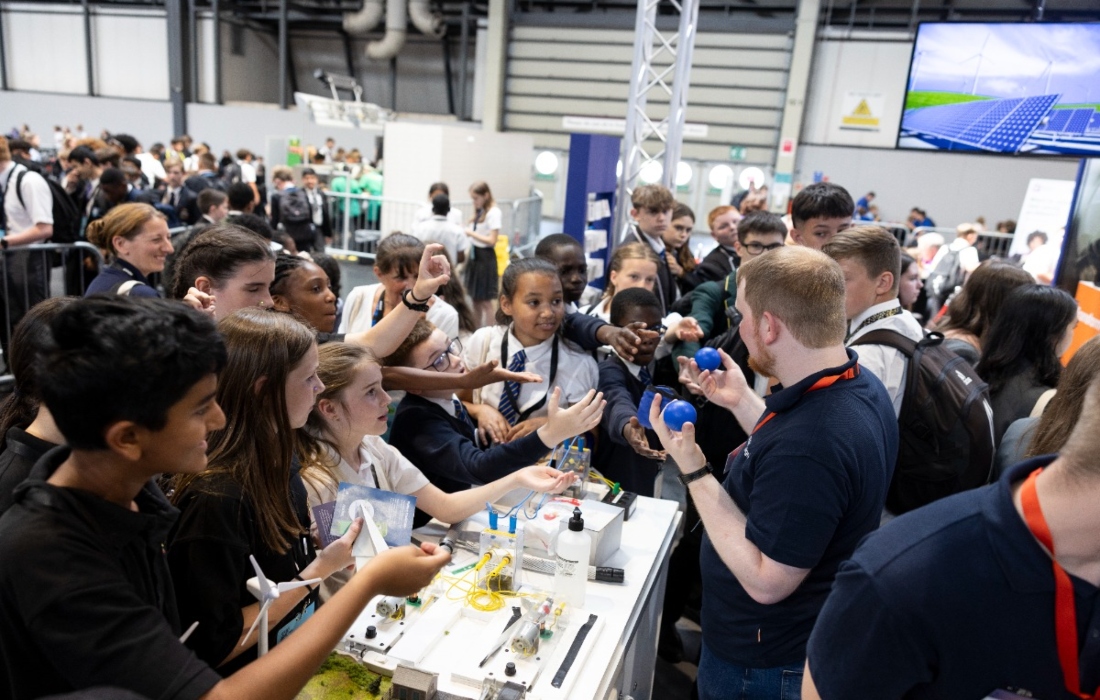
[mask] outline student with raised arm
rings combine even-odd
[[[194,474],[206,469],[206,437],[226,424],[215,394],[226,351],[210,317],[171,301],[114,297],[75,300],[51,322],[52,341],[44,359],[51,372],[41,375],[43,399],[68,445],[46,453],[15,493],[16,504],[0,520],[0,642],[5,697],[22,700],[109,686],[145,697],[186,700],[259,697],[290,700],[303,687],[371,598],[378,594],[407,595],[425,586],[448,557],[431,547],[394,549],[376,558],[301,629],[261,659],[224,679],[178,640],[192,620],[181,620],[163,546],[178,515],[151,479],[160,474]]]

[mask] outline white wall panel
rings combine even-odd
[[[802,138],[802,142],[826,145],[893,147],[903,105],[912,43],[907,40],[901,41],[847,41],[823,40],[818,42],[815,51]],[[877,95],[883,107],[874,116],[880,119],[878,130],[843,129],[842,119],[850,105],[844,104],[849,93]]]
[[[26,123],[40,136],[44,146],[53,147],[52,133],[55,125],[74,127],[80,123],[89,135],[98,135],[104,130],[119,133],[130,133],[146,147],[157,141],[167,144],[172,135],[172,118],[170,102],[164,101],[140,101],[124,99],[10,91],[0,91],[0,111],[5,127]]]
[[[845,187],[857,198],[868,191],[876,191],[876,201],[885,220],[903,221],[911,207],[918,206],[925,209],[938,226],[954,226],[983,215],[990,227],[1000,220],[1016,219],[1030,178],[1074,180],[1078,161],[1069,159],[1022,158],[1007,156],[909,151],[886,149],[804,145],[799,148],[795,182],[811,183],[815,172],[820,172],[832,181]]]
[[[16,90],[87,95],[87,65],[85,56],[83,21],[79,6],[55,6],[25,3],[5,3],[0,10],[4,12],[3,25],[9,87]]]
[[[165,100],[169,99],[167,28],[164,10],[143,10],[136,8],[128,8],[122,11],[97,5],[91,20],[96,93],[105,96]]]

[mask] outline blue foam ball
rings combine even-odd
[[[694,354],[694,359],[700,370],[707,371],[714,371],[720,368],[722,364],[720,355],[716,349],[709,347],[702,347]]]
[[[674,400],[668,404],[662,412],[662,419],[671,431],[681,431],[684,423],[695,423],[697,416],[695,408],[691,403],[681,400]]]

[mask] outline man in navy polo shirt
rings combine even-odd
[[[710,401],[731,411],[750,438],[729,457],[724,484],[711,477],[690,422],[673,434],[653,410],[652,421],[662,442],[680,469],[706,530],[700,558],[703,581],[703,645],[697,680],[700,700],[715,698],[799,698],[806,643],[841,562],[851,555],[859,541],[878,525],[897,450],[898,433],[892,405],[882,383],[869,372],[860,372],[855,354],[845,349],[845,282],[839,265],[817,250],[788,246],[745,263],[738,272],[737,310],[742,314],[740,334],[748,349],[753,370],[780,382],[763,401],[750,390],[740,369],[723,353],[724,370],[700,373],[692,362],[693,377]]]
[[[894,520],[866,540],[842,568],[811,637],[804,698],[834,700],[853,698],[1035,698],[1047,700],[1100,697],[1100,498],[1100,382],[1090,386],[1078,422],[1059,455],[1035,458],[1009,469],[996,484],[943,499]]]

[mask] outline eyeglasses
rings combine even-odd
[[[783,242],[766,245],[756,242],[752,242],[743,244],[743,248],[753,255],[758,255],[762,253],[774,250],[785,246]]]
[[[645,329],[656,332],[659,336],[663,337],[668,330],[667,325],[659,324]]]
[[[443,372],[449,370],[452,364],[452,357],[456,358],[460,357],[463,349],[461,342],[457,339],[453,339],[446,348],[426,369],[434,370],[438,372]]]

